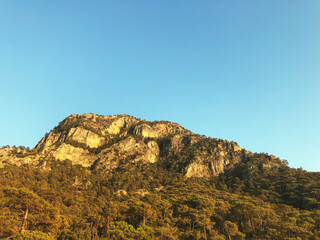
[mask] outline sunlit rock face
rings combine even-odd
[[[30,153],[30,151],[21,149],[14,147],[2,147],[4,148],[0,148],[0,166],[1,168],[5,166],[7,164],[17,164],[15,165],[30,164],[36,162],[39,158],[40,157],[33,155],[35,154]]]
[[[87,149],[84,149],[79,147],[75,147],[69,144],[63,143],[60,146],[49,154],[51,156],[58,160],[70,160],[75,164],[79,164],[85,167],[90,167],[93,162],[93,158],[94,158]]]
[[[120,115],[102,116],[91,113],[81,115],[73,114],[65,119],[56,127],[44,136],[39,142],[35,148],[29,151],[4,148],[0,149],[0,167],[7,163],[22,164],[26,163],[31,164],[38,164],[39,160],[51,159],[60,160],[69,160],[74,164],[78,164],[96,171],[109,171],[123,165],[138,164],[153,164],[160,160],[175,159],[175,161],[171,161],[168,167],[185,174],[186,178],[195,177],[208,177],[215,176],[221,173],[239,163],[244,156],[251,153],[239,147],[236,143],[218,139],[214,139],[195,134],[175,123],[164,121],[159,121],[151,122],[135,118],[124,114]],[[272,166],[265,165],[261,168],[267,168]]]
[[[80,164],[84,166],[90,166],[94,169],[108,170],[118,167],[120,163],[129,162],[154,163],[158,160],[160,150],[156,141],[150,139],[146,142],[144,138],[158,139],[158,133],[149,125],[145,121],[139,120],[131,116],[124,115],[101,116],[94,114],[74,115],[68,117],[64,120],[54,129],[41,140],[35,148],[37,153],[53,157],[58,160],[63,160],[67,159],[76,164]],[[163,128],[160,134],[164,134]]]
[[[133,133],[137,135],[141,135],[142,137],[149,138],[157,138],[158,136],[157,132],[155,131],[154,130],[152,127],[147,124],[143,123],[143,124],[138,125],[134,127]]]
[[[138,141],[134,138],[132,136],[128,136],[128,137],[113,145],[109,148],[103,149],[99,155],[98,153],[98,158],[93,165],[93,169],[99,170],[107,170],[112,169],[118,167],[122,163],[139,163],[137,162],[146,163],[154,163],[157,161],[159,153],[159,147],[155,141],[149,141],[147,144],[143,141]]]
[[[85,129],[81,127],[76,127],[78,128],[71,128],[66,137],[67,140],[70,140],[76,142],[85,144],[87,147],[92,148],[96,148],[102,146],[105,142],[105,138],[95,133]]]
[[[207,139],[203,140],[207,144],[198,144],[200,145],[194,152],[189,165],[185,168],[186,176],[189,177],[207,177],[219,175],[219,174],[224,172],[226,168],[227,169],[231,168],[242,160],[245,154],[245,153],[237,144],[233,142],[229,142],[222,140],[218,141],[213,139]]]

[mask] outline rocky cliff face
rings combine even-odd
[[[19,165],[24,164],[29,164],[34,162],[35,161],[35,157],[30,151],[24,150],[18,148],[12,147],[3,147],[5,148],[0,148],[0,167],[2,167],[6,164],[15,164]]]
[[[193,133],[175,123],[163,121],[150,122],[125,115],[100,116],[92,113],[81,115],[73,114],[64,120],[56,127],[42,138],[35,148],[30,151],[18,152],[13,149],[0,149],[0,167],[8,162],[16,164],[30,163],[34,164],[38,164],[48,159],[64,160],[68,159],[75,164],[80,164],[91,169],[106,172],[118,167],[122,164],[133,164],[140,163],[145,164],[154,163],[160,160],[167,159],[177,159],[171,162],[173,168],[184,173],[186,177],[208,177],[217,175],[232,167],[236,164],[247,154],[252,154],[241,148],[235,143],[217,139],[208,138]]]

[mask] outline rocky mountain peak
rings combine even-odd
[[[46,159],[64,160],[68,159],[74,164],[79,164],[94,170],[105,171],[109,171],[122,165],[141,163],[146,164],[154,163],[158,161],[166,161],[168,167],[184,173],[186,177],[208,177],[217,175],[232,167],[243,159],[247,155],[251,153],[241,148],[234,142],[230,142],[219,139],[214,139],[195,134],[175,123],[164,121],[157,121],[151,122],[123,114],[118,115],[103,116],[91,113],[81,115],[75,114],[70,115],[61,122],[52,130],[43,137],[34,149],[21,155],[21,156],[13,158],[12,162],[16,164],[29,163],[37,164]],[[3,156],[8,156],[8,149]],[[17,156],[11,151],[12,155]]]
[[[151,122],[135,118],[131,116],[122,114],[118,115],[102,116],[91,113],[81,115],[73,114],[69,116],[61,122],[40,141],[35,148],[36,153],[60,160],[68,159],[75,163],[80,164],[84,166],[105,169],[115,168],[122,162],[138,162],[153,163],[157,161],[160,152],[158,144],[158,140],[177,134],[192,134],[191,132],[183,128],[179,124],[163,121]]]

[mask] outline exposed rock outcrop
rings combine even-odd
[[[20,148],[10,147],[3,147],[5,148],[0,148],[0,167],[2,167],[6,164],[17,164],[15,165],[30,164],[36,162],[39,158],[39,156],[34,155],[31,151],[19,149]]]
[[[99,135],[95,133],[85,129],[81,127],[77,127],[79,128],[71,128],[66,137],[67,140],[69,140],[84,144],[88,147],[91,148],[97,148],[102,146],[105,142],[105,138],[100,136]]]
[[[157,138],[158,136],[157,132],[155,131],[154,130],[152,127],[147,124],[143,123],[143,124],[138,125],[134,127],[133,133],[137,135],[141,135],[142,137],[149,138]]]
[[[218,175],[241,161],[246,153],[234,142],[229,142],[222,140],[208,139],[204,139],[206,140],[201,140],[189,159],[189,163],[185,169],[186,175],[188,177],[207,177],[214,176]],[[195,145],[190,145],[193,147]]]
[[[88,167],[92,165],[93,162],[95,157],[91,155],[89,151],[80,147],[75,147],[69,144],[63,143],[60,146],[49,154],[51,156],[58,160],[70,160],[75,164],[79,164],[85,166],[83,167]]]
[[[98,158],[93,164],[92,168],[96,170],[109,170],[117,167],[121,164],[142,162],[143,163],[155,163],[159,154],[159,149],[157,143],[153,141],[151,141],[146,144],[142,141],[137,141],[131,136],[128,137],[113,145],[109,148],[104,149],[98,154]]]
[[[0,149],[0,167],[8,162],[16,164],[21,164],[26,163],[37,164],[41,158],[43,160],[49,159],[64,160],[68,159],[74,164],[78,164],[99,171],[110,171],[122,165],[141,163],[144,164],[151,164],[156,162],[160,159],[177,159],[172,166],[179,171],[184,172],[186,177],[208,177],[217,175],[232,167],[240,161],[245,155],[251,153],[239,147],[236,143],[217,139],[205,138],[207,137],[195,134],[175,123],[164,121],[149,122],[126,115],[120,115],[102,116],[91,113],[81,115],[73,114],[65,119],[56,127],[42,138],[41,140],[33,150],[21,152],[13,149]],[[268,168],[267,164],[261,168]]]

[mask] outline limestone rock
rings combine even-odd
[[[150,194],[150,192],[146,189],[140,189],[135,192],[134,193],[143,197],[146,195]]]
[[[129,124],[130,120],[133,120],[124,117],[118,118],[115,116],[114,116],[107,118],[105,116],[105,119],[108,119],[110,121],[112,118],[113,120],[107,128],[103,131],[104,135],[110,134],[115,135],[120,133],[122,128]]]
[[[201,150],[195,151],[193,158],[188,161],[190,162],[187,166],[185,170],[186,174],[184,175],[187,177],[205,177],[216,176],[223,172],[227,169],[231,167],[240,162],[244,155],[241,148],[235,143],[224,141],[220,141],[215,148],[207,148],[205,147]]]
[[[126,190],[121,189],[117,191],[113,194],[115,194],[119,197],[122,196],[126,196],[128,194]]]
[[[176,123],[161,121],[163,122],[158,122],[154,123],[152,127],[157,134],[158,136],[162,138],[170,135],[174,135],[184,133],[182,134],[190,133],[192,133],[191,132],[185,129],[178,124]]]
[[[61,134],[52,132],[50,132],[45,135],[37,145],[35,148],[36,151],[48,150],[49,149],[56,143],[60,141],[59,140]]]
[[[62,143],[56,150],[51,152],[51,156],[58,160],[71,160],[73,164],[80,164],[85,167],[87,167],[91,166],[94,160],[94,156],[91,156],[91,155],[88,150],[70,145],[65,143]]]
[[[137,135],[141,135],[142,137],[149,138],[157,138],[158,136],[157,132],[150,126],[147,124],[143,124],[145,123],[138,125],[134,128],[133,133]]]
[[[266,162],[268,163],[262,163],[260,167],[262,171],[265,171],[269,169],[271,170],[279,168],[281,165],[278,163],[270,162]]]
[[[19,152],[13,149],[0,149],[0,167],[7,163],[19,164],[28,163],[37,164],[40,158],[42,162],[48,159],[64,160],[68,159],[74,164],[78,164],[98,171],[110,171],[122,165],[135,164],[151,164],[157,162],[159,157],[177,159],[181,162],[174,167],[184,173],[186,177],[206,177],[215,176],[234,166],[246,155],[251,154],[250,152],[243,149],[235,143],[223,140],[207,138],[203,136],[195,134],[175,123],[164,121],[160,121],[150,122],[138,119],[128,115],[118,115],[102,116],[91,113],[80,115],[72,114],[61,122],[50,133],[46,134],[32,151],[26,152]],[[273,168],[270,164],[261,166],[262,169]]]
[[[104,150],[98,155],[99,157],[93,165],[93,169],[105,170],[109,170],[118,167],[120,163],[135,163],[139,162],[148,163],[152,163],[156,162],[159,154],[159,149],[157,144],[155,141],[151,141],[146,144],[143,142],[137,142],[131,135],[123,140],[115,144],[109,148]]]
[[[105,138],[100,136],[97,134],[85,129],[81,127],[77,127],[79,128],[71,128],[67,135],[67,140],[71,140],[79,143],[83,143],[84,144],[90,148],[96,148],[102,146],[105,142]]]
[[[193,177],[210,177],[210,170],[208,166],[208,165],[201,163],[195,162],[193,162],[187,167],[185,176],[188,178]]]
[[[0,167],[2,167],[6,164],[15,164],[19,166],[19,165],[26,164],[30,164],[36,162],[38,162],[39,158],[39,156],[35,155],[30,151],[24,150],[22,150],[18,148],[11,147],[8,147],[4,148],[0,148]]]

